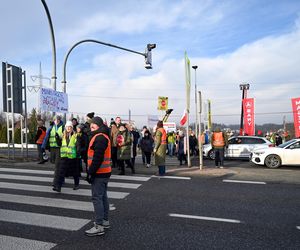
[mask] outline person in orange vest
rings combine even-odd
[[[43,155],[45,151],[42,148],[43,141],[46,135],[46,126],[45,128],[43,120],[38,120],[37,122],[38,126],[37,133],[36,131],[35,141],[37,145],[39,161],[38,164],[43,164],[48,160],[44,160]]]
[[[224,164],[224,151],[228,146],[228,139],[226,133],[222,132],[219,127],[216,127],[216,128],[212,135],[211,140],[211,144],[213,149],[215,153],[215,166],[221,168],[223,168]],[[220,166],[219,164],[220,162]]]
[[[157,165],[159,170],[159,175],[163,176],[164,174],[165,176],[165,162],[167,146],[167,134],[164,128],[163,127],[163,121],[158,121],[155,136],[155,140],[154,153],[155,165]]]
[[[95,219],[94,226],[90,229],[85,231],[86,236],[95,236],[102,235],[105,233],[104,229],[110,228],[110,224],[108,219],[109,205],[107,193],[107,188],[108,184],[111,174],[111,142],[109,136],[109,129],[103,122],[102,118],[95,116],[91,121],[90,127],[91,129],[91,139],[89,143],[88,150],[88,161],[87,176],[86,180],[91,184],[92,197],[93,207],[94,205]]]

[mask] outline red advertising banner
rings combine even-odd
[[[254,110],[254,98],[247,98],[243,99],[243,104],[244,122],[244,134],[247,135],[255,135],[255,129]]]
[[[293,98],[291,99],[292,103],[293,114],[294,118],[295,137],[298,138],[300,137],[300,97],[298,98]]]

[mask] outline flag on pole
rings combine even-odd
[[[180,120],[180,125],[183,126],[184,126],[187,121],[188,115],[186,111],[185,109],[183,115]]]
[[[255,129],[254,110],[254,98],[247,98],[243,99],[243,108],[244,118],[243,116],[244,122],[244,134],[247,135],[255,135]]]
[[[292,105],[294,120],[295,136],[297,138],[299,138],[300,136],[300,98],[292,98],[291,101],[292,101]]]

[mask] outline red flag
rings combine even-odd
[[[255,130],[254,111],[254,99],[252,98],[245,98],[244,100],[243,98],[243,103],[244,121],[244,134],[247,135],[255,135]]]
[[[296,138],[300,137],[300,97],[298,98],[294,98],[290,99],[292,100],[292,105],[294,120],[295,136]]]
[[[185,109],[182,118],[181,116],[180,125],[183,126],[184,126],[184,125],[187,121],[187,113]]]

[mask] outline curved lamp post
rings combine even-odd
[[[52,65],[52,87],[55,91],[56,89],[56,78],[57,80],[56,73],[56,49],[55,40],[54,31],[50,14],[49,10],[45,1],[46,0],[41,0],[42,3],[45,9],[49,24],[50,28],[51,37],[52,49],[52,60],[53,58]]]

